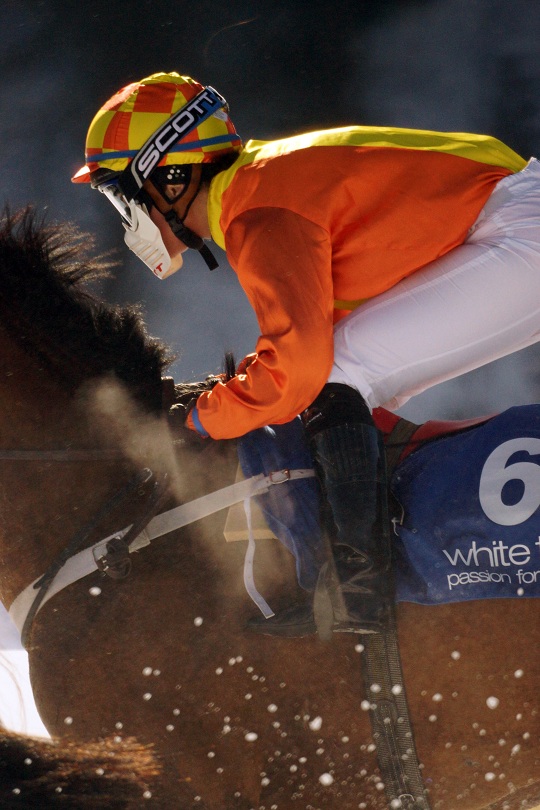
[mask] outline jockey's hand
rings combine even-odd
[[[235,371],[232,355],[227,359],[226,364],[227,369],[224,373],[207,377],[204,383],[189,383],[176,386],[177,392],[175,405],[171,409],[181,408],[184,415],[184,425],[190,430],[196,433],[203,438],[207,438],[208,434],[200,421],[196,405],[198,398],[203,391],[211,390],[216,384],[221,382],[225,384],[239,374],[245,374],[250,365],[257,357],[257,353],[251,353],[244,358]]]
[[[174,395],[174,402],[172,406],[169,410],[169,416],[176,421],[182,420],[183,423],[187,416],[196,403],[201,394],[212,389],[218,382],[222,381],[224,375],[210,375],[203,381],[180,383],[175,386]]]
[[[198,399],[201,394],[210,390],[218,383],[225,380],[225,374],[209,375],[205,380],[191,383],[181,383],[176,385],[174,391],[174,404],[169,408],[168,415],[169,425],[173,431],[189,429],[189,433],[196,433],[204,439],[206,435],[202,426],[197,427],[198,419],[194,424],[192,419],[188,419],[189,415],[195,407]]]
[[[192,394],[190,397],[186,396],[183,400],[174,404],[168,411],[168,419],[172,427],[180,426],[185,424],[185,421],[190,411],[196,404],[198,397]]]
[[[172,435],[174,448],[181,452],[185,450],[195,454],[199,454],[208,450],[214,445],[214,442],[209,443],[205,437],[201,435],[195,430],[188,427],[186,423],[183,408],[177,406],[173,406],[168,413],[168,423],[170,431]]]
[[[195,407],[199,394],[189,393],[185,392],[182,396],[179,401],[169,409],[167,418],[170,429],[176,442],[181,441],[181,444],[188,448],[197,450],[201,449],[201,445],[206,445],[205,436],[201,435],[187,420],[190,413]]]

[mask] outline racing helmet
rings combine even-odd
[[[149,208],[156,203],[175,234],[184,244],[199,251],[211,269],[218,265],[202,239],[183,224],[190,207],[201,186],[204,164],[211,164],[242,151],[242,141],[229,117],[227,102],[213,87],[202,85],[190,77],[171,72],[155,74],[122,88],[105,103],[92,120],[87,134],[85,164],[72,178],[73,183],[88,183],[104,193],[120,213],[126,230],[125,242],[159,277],[165,277],[171,261],[158,228],[149,216]],[[173,200],[166,200],[162,192],[163,182],[183,184],[184,190]]]

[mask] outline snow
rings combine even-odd
[[[540,118],[539,109],[540,63],[537,44],[540,33],[540,15],[528,0],[515,0],[511,4],[498,0],[439,0],[435,3],[402,3],[373,24],[359,26],[351,19],[350,74],[336,82],[336,95],[348,98],[351,122],[492,133],[504,138],[520,152],[519,137],[530,145],[530,153],[540,153]],[[252,350],[259,329],[243,293],[218,250],[223,266],[219,273],[201,273],[198,256],[186,259],[185,282],[169,287],[166,297],[155,293],[154,280],[141,272],[140,264],[124,251],[125,275],[136,297],[144,301],[148,329],[171,344],[180,356],[171,370],[176,379],[197,378],[217,369],[220,347],[233,348],[239,357]],[[76,64],[64,62],[62,76],[58,66],[39,67],[39,74],[21,71],[16,98],[8,93],[5,98],[10,128],[3,133],[3,142],[9,144],[10,161],[5,162],[3,174],[4,189],[16,204],[36,189],[23,179],[23,173],[40,178],[55,217],[65,200],[71,200],[59,151],[46,164],[56,168],[42,175],[31,161],[43,155],[26,123],[30,110],[62,107],[66,68],[74,72]],[[534,347],[468,375],[464,379],[439,386],[410,402],[401,413],[416,422],[429,418],[464,418],[538,400],[538,350]],[[0,720],[8,727],[24,733],[45,734],[31,695],[27,655],[4,608],[0,604]],[[31,33],[40,22],[29,13],[11,25],[4,39],[4,48],[23,53],[31,48]],[[109,228],[109,219],[91,193],[76,213],[83,228],[99,232]],[[72,154],[72,128],[56,141],[62,153]],[[244,127],[248,136],[261,137],[257,120]],[[250,116],[252,110],[237,104],[238,115]],[[281,122],[286,111],[277,109],[275,121]],[[454,649],[450,659],[458,662],[461,653]],[[526,105],[526,116],[517,114],[521,103]],[[241,662],[240,657],[228,660],[230,667]],[[364,699],[361,709],[368,711],[371,703]],[[523,677],[523,671],[516,669],[515,678]],[[195,617],[195,625],[200,627],[201,617]],[[270,103],[280,105],[279,96]],[[220,666],[215,675],[224,674]]]

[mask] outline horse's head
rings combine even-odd
[[[109,264],[102,258],[91,258],[88,238],[69,225],[48,225],[29,209],[13,214],[6,211],[0,221],[0,443],[2,519],[0,542],[5,564],[0,580],[2,596],[9,601],[14,589],[31,579],[33,570],[49,564],[51,549],[67,540],[134,468],[151,467],[156,474],[174,477],[176,469],[170,435],[162,409],[162,374],[171,358],[166,347],[148,335],[140,313],[135,308],[108,305],[98,299],[89,286],[107,272]],[[23,541],[27,532],[33,543]]]

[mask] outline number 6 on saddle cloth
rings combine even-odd
[[[404,516],[394,538],[393,550],[397,601],[436,604],[477,599],[540,597],[540,405],[526,405],[509,409],[472,427],[434,437],[418,446],[399,463],[391,477],[391,490],[403,509]],[[286,487],[275,487],[256,497],[270,529],[294,556],[299,584],[306,590],[314,589],[320,567],[326,556],[320,522],[320,493],[316,478],[291,481]],[[257,430],[239,439],[238,446],[240,464],[245,477],[280,469],[313,467],[300,419]]]

